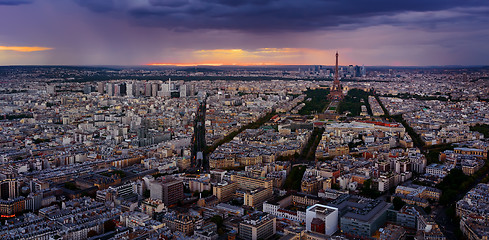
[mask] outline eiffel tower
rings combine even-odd
[[[334,78],[333,86],[331,88],[330,93],[328,97],[330,100],[339,101],[343,99],[343,93],[341,84],[339,80],[338,61],[338,57],[339,55],[337,51],[336,54],[336,62]]]

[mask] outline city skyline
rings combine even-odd
[[[481,65],[489,65],[489,47],[484,43],[489,36],[488,20],[489,4],[483,1],[444,1],[397,3],[378,1],[366,4],[361,1],[338,2],[334,1],[234,1],[230,2],[214,1],[81,1],[1,0],[0,5],[0,28],[0,65],[178,65],[183,66],[208,65],[334,65],[332,57],[336,51],[343,53],[339,65],[398,66]]]
[[[378,0],[0,0],[0,239],[126,240],[131,239],[218,240],[345,240],[349,239],[420,240],[486,239],[489,234],[489,54],[489,0],[420,0],[402,1]]]

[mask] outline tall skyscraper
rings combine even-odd
[[[148,82],[145,85],[144,95],[148,97],[150,97],[152,93],[152,83]]]
[[[104,92],[104,86],[105,86],[104,82],[98,82],[97,85],[97,90],[99,94],[103,94]]]
[[[152,85],[152,89],[151,96],[156,97],[157,95],[158,89],[159,91],[158,87],[159,89],[159,84],[157,83],[153,83]]]
[[[181,85],[179,91],[180,89],[180,97],[187,97],[188,94],[187,85]]]
[[[141,85],[137,82],[133,82],[133,91],[134,97],[139,97],[141,93],[140,86]]]
[[[92,91],[92,86],[88,84],[84,86],[83,91],[84,94],[90,94]]]
[[[107,95],[112,96],[114,96],[114,87],[115,89],[114,83],[108,83],[107,86]]]
[[[120,85],[121,84],[118,83],[114,84],[114,89],[113,87],[114,91],[113,96],[120,96],[120,91],[121,93],[120,89]]]
[[[126,86],[127,86],[126,89],[126,95],[129,97],[134,97],[134,89],[135,91],[134,86],[135,86],[134,83],[127,83]]]
[[[348,73],[350,76],[350,77],[355,75],[355,67],[353,65],[349,65],[348,68]]]

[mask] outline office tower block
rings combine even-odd
[[[159,199],[163,201],[166,206],[169,206],[177,203],[184,198],[183,189],[183,181],[178,179],[170,178],[161,178],[163,179],[154,180],[150,182],[150,197],[154,199]]]
[[[275,235],[276,231],[276,218],[267,213],[260,212],[256,212],[243,218],[243,221],[239,225],[239,237],[242,239],[256,240],[261,239],[267,239]]]
[[[134,83],[127,83],[126,86],[126,96],[130,97],[134,97]]]
[[[151,96],[156,97],[157,95],[157,93],[159,89],[159,84],[155,83],[153,83],[152,86],[152,91]]]
[[[107,86],[107,95],[110,96],[114,96],[114,83],[108,83]]]
[[[104,92],[104,86],[105,86],[104,82],[98,82],[97,85],[97,91],[99,94],[103,94]]]
[[[4,200],[11,199],[13,199],[19,196],[19,183],[17,180],[13,179],[5,179],[0,182],[0,198]]]
[[[148,82],[146,83],[145,84],[144,95],[148,97],[150,97],[152,93],[152,84]]]

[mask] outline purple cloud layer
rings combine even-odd
[[[194,62],[207,60],[192,53],[201,50],[226,49],[243,49],[246,53],[265,48],[295,48],[316,50],[325,52],[340,50],[342,64],[387,65],[442,65],[459,64],[464,65],[489,64],[489,46],[486,42],[489,38],[489,1],[475,0],[456,1],[452,0],[408,1],[366,0],[345,0],[341,1],[323,0],[248,0],[84,0],[19,0],[0,0],[0,46],[37,46],[54,48],[49,51],[25,54],[4,51],[0,56],[0,65],[17,64],[75,64],[94,65],[101,64],[128,65],[161,62]],[[296,56],[283,56],[290,62],[301,64],[331,64],[332,58],[308,51]],[[268,61],[264,58],[256,61]]]

